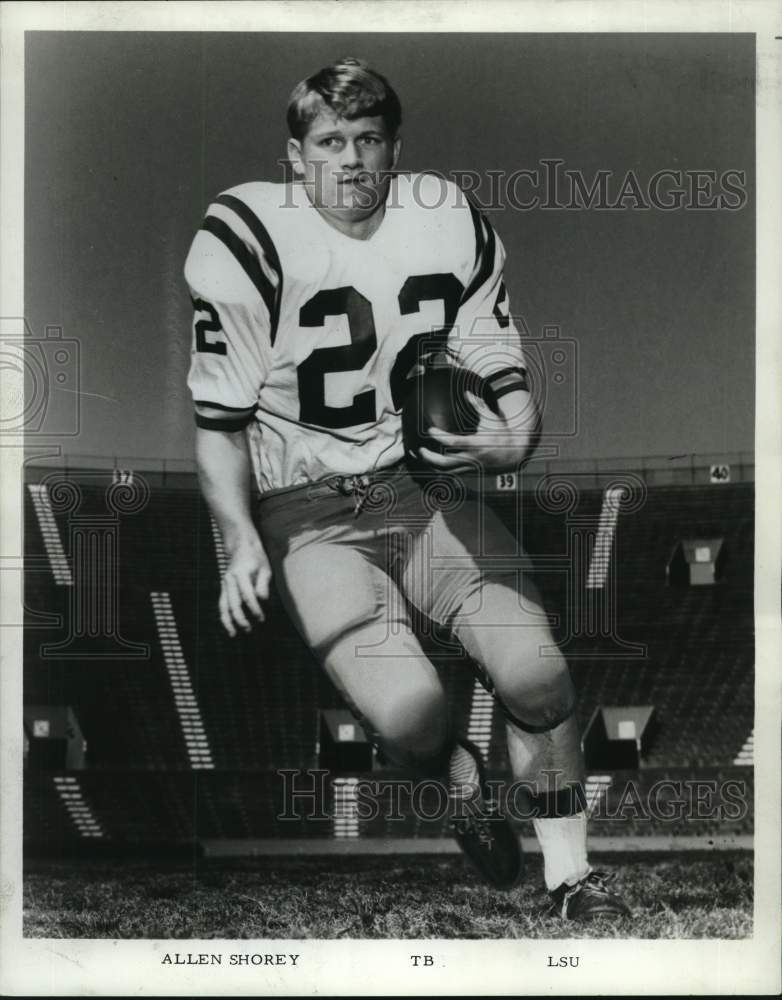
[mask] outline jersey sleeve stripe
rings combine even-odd
[[[254,419],[255,410],[242,417],[222,418],[207,417],[195,411],[195,423],[198,428],[206,430],[212,430],[224,432],[233,432],[240,431],[247,427]]]
[[[249,408],[246,406],[240,407],[230,406],[204,399],[195,399],[194,404],[198,406],[203,406],[227,412],[234,412],[243,413]]]
[[[258,242],[270,267],[275,273],[278,279],[273,306],[270,310],[271,326],[271,343],[274,344],[278,327],[283,285],[283,275],[279,256],[273,241],[268,231],[256,214],[251,210],[247,204],[233,195],[224,194],[217,197],[216,202],[232,210],[244,223]]]
[[[520,390],[529,391],[529,384],[526,370],[519,366],[509,366],[498,370],[484,377],[484,381],[494,401],[509,393]]]
[[[529,385],[526,378],[520,379],[516,379],[509,383],[501,386],[492,386],[493,395],[496,400],[505,395],[515,391],[523,390],[529,392]]]
[[[491,226],[486,226],[488,236],[480,252],[480,259],[477,265],[477,272],[462,296],[462,304],[471,298],[491,276],[494,270],[496,243],[494,232]],[[478,221],[483,224],[483,219],[479,215]]]
[[[485,381],[490,384],[498,381],[510,375],[517,375],[522,379],[526,379],[527,372],[522,367],[514,366],[508,366],[485,376]]]
[[[258,290],[271,316],[273,314],[275,293],[272,284],[263,271],[257,258],[247,246],[224,221],[214,216],[207,216],[201,228],[219,240],[229,250]]]

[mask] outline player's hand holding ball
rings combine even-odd
[[[224,541],[229,560],[222,582],[219,609],[222,624],[232,638],[237,634],[237,626],[247,633],[253,628],[246,612],[250,612],[255,619],[262,622],[265,618],[260,602],[268,599],[271,576],[270,563],[259,537],[254,530],[233,538],[226,537]]]
[[[511,406],[507,403],[515,392],[496,400],[481,378],[454,366],[431,367],[412,379],[403,410],[403,427],[407,452],[427,465],[446,472],[458,473],[485,470],[499,471],[515,469],[524,459],[530,447],[532,427],[537,421],[529,419],[519,422],[517,401]]]

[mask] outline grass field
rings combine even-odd
[[[460,856],[288,858],[165,860],[66,860],[29,862],[25,874],[24,936],[71,938],[279,939],[328,938],[544,938],[581,937],[658,938],[744,938],[752,935],[752,855],[738,852],[703,855],[611,855],[592,863],[616,873],[634,917],[617,922],[565,926],[557,916],[548,914],[539,855],[528,858],[524,880],[510,892],[496,892],[483,885]]]

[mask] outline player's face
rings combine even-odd
[[[325,108],[312,122],[303,140],[289,140],[288,152],[296,174],[304,181],[313,204],[324,214],[342,222],[353,223],[369,218],[385,203],[390,179],[389,173],[396,165],[401,143],[391,136],[382,118],[378,116],[347,120],[339,117]]]

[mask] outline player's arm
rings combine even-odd
[[[470,435],[452,434],[432,426],[427,434],[449,451],[445,454],[422,448],[421,457],[435,467],[458,472],[476,471],[476,466],[496,472],[517,470],[528,460],[535,448],[540,435],[541,417],[539,409],[529,388],[525,371],[520,365],[497,370],[487,378],[487,390],[493,405],[488,405],[486,399],[468,390],[465,396],[477,412],[479,417],[477,433]]]
[[[221,532],[228,562],[222,583],[219,605],[220,618],[227,632],[234,637],[237,625],[248,632],[251,627],[245,608],[259,621],[265,619],[260,601],[268,598],[271,573],[270,565],[252,518],[250,506],[251,486],[251,464],[245,430],[221,430],[216,427],[220,417],[219,412],[204,406],[197,406],[196,412],[203,419],[216,422],[208,427],[196,427],[196,459],[201,490]]]
[[[220,417],[218,412],[202,405],[196,405],[197,416],[215,422],[210,428],[196,427],[196,460],[201,491],[220,529],[225,544],[233,548],[244,539],[257,534],[250,511],[251,465],[246,435],[243,429],[219,429],[217,425]]]
[[[473,208],[472,217],[476,238],[475,267],[466,287],[449,341],[449,348],[457,363],[478,375],[485,385],[487,401],[468,391],[467,398],[479,414],[477,433],[466,435],[453,434],[431,427],[427,434],[448,450],[445,455],[423,447],[420,452],[422,458],[435,467],[455,471],[475,471],[476,467],[498,471],[518,469],[532,454],[540,432],[540,414],[530,388],[525,368],[520,336],[513,322],[503,278],[505,255],[501,241],[486,220]]]
[[[228,561],[222,583],[219,604],[220,618],[229,635],[251,628],[250,616],[263,620],[261,601],[269,596],[270,565],[251,515],[252,465],[245,431],[254,418],[259,390],[268,367],[269,335],[269,308],[235,252],[239,239],[219,238],[227,225],[236,223],[225,210],[220,226],[198,232],[184,268],[194,306],[193,343],[188,384],[194,399],[196,427],[196,458],[201,490],[222,534]]]
[[[465,396],[479,414],[479,422],[476,434],[464,435],[453,434],[431,426],[426,434],[448,450],[444,455],[422,446],[419,453],[422,459],[436,468],[454,472],[467,472],[481,469],[499,472],[517,470],[530,456],[537,442],[540,428],[539,413],[531,393],[524,388],[517,388],[496,400],[496,410],[488,406],[484,399],[468,391]]]

